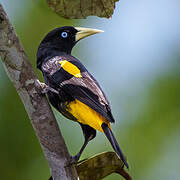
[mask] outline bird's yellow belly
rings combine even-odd
[[[95,129],[100,131],[103,132],[102,126],[101,128],[102,123],[106,123],[110,128],[110,123],[104,117],[88,106],[80,101],[76,99],[75,100],[75,101],[70,102],[67,107],[68,108],[68,112],[70,112],[80,123],[88,125]]]

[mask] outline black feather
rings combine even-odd
[[[124,156],[120,148],[118,143],[111,130],[108,126],[107,124],[103,123],[102,126],[102,128],[105,134],[112,146],[114,150],[122,161],[124,162],[124,164],[128,169],[129,167],[127,161],[126,161]]]

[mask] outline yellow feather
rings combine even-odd
[[[67,61],[67,60],[63,60],[58,62],[60,63],[62,68],[70,74],[78,78],[81,78],[82,77],[80,72],[79,68],[78,68],[73,64]]]
[[[91,108],[80,101],[76,99],[75,100],[75,101],[70,102],[67,107],[69,109],[67,109],[80,123],[88,125],[95,129],[100,131],[103,132],[102,126],[101,128],[102,123],[107,123],[110,129],[110,123],[101,115]]]

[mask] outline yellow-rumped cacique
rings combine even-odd
[[[42,71],[45,82],[46,88],[48,89],[46,92],[49,100],[52,105],[61,113],[67,118],[74,121],[79,123],[82,129],[85,140],[80,150],[77,155],[72,157],[72,162],[78,161],[84,149],[90,140],[96,137],[96,129],[104,133],[111,144],[114,150],[118,156],[124,163],[124,164],[128,169],[128,164],[125,159],[123,154],[112,132],[110,124],[114,122],[114,119],[112,114],[110,105],[105,95],[100,86],[96,80],[88,71],[82,63],[76,58],[71,55],[72,49],[77,42],[82,39],[86,37],[103,31],[95,29],[67,26],[63,26],[65,27],[60,27],[53,30],[48,33],[41,42],[38,48],[37,55],[37,67]]]

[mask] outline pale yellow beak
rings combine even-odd
[[[79,41],[79,40],[91,35],[99,33],[104,32],[104,31],[96,29],[86,28],[79,27],[75,27],[75,29],[79,32],[77,32],[75,37],[76,39],[75,38],[76,42]]]

